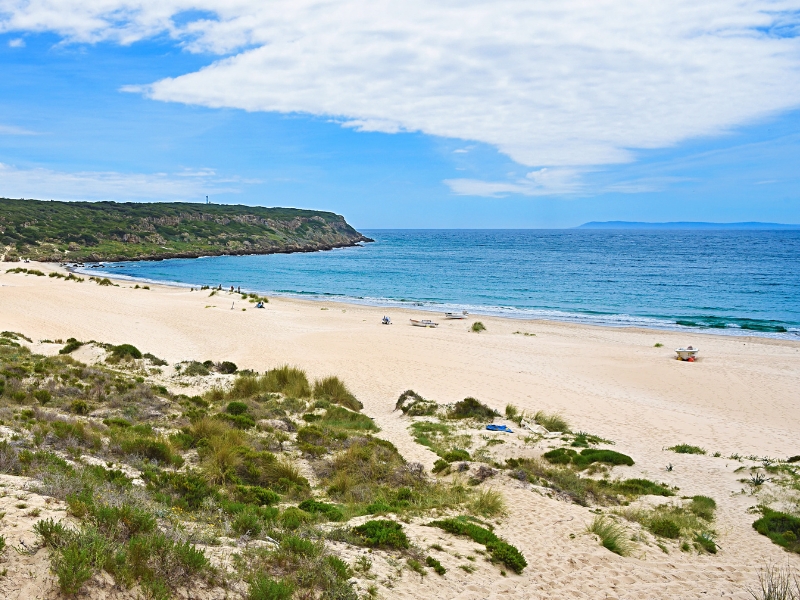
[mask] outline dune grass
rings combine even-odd
[[[632,545],[629,538],[629,534],[625,527],[613,519],[607,516],[602,515],[594,518],[592,522],[587,528],[587,532],[597,535],[600,539],[601,545],[607,549],[621,556],[627,556],[631,553]]]
[[[676,453],[683,454],[688,454],[703,455],[708,454],[706,450],[700,447],[688,444],[679,444],[666,449]]]
[[[346,386],[338,377],[331,376],[316,381],[314,385],[313,392],[314,398],[325,400],[332,403],[337,404],[354,411],[362,410],[363,404],[355,398],[355,397]]]
[[[571,430],[568,422],[564,417],[557,413],[547,413],[540,410],[535,413],[534,418],[535,422],[551,432],[560,432],[567,433]]]

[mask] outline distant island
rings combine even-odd
[[[23,259],[52,262],[76,262],[153,260],[207,256],[306,252],[353,246],[361,242],[373,241],[352,228],[342,216],[329,212],[288,208],[270,208],[232,205],[177,203],[66,202],[0,198],[0,254],[7,263]]]
[[[579,225],[577,229],[702,229],[725,230],[793,230],[800,229],[800,224],[787,224],[756,222],[721,223],[705,222],[663,222],[659,223],[641,222],[615,221],[598,222],[594,221]]]

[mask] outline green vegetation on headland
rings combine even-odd
[[[371,241],[347,224],[343,217],[329,212],[288,208],[271,208],[230,205],[171,203],[61,202],[0,198],[0,254],[4,253],[6,262],[21,259],[56,262],[116,261],[198,257],[202,256],[282,253],[324,250]]]

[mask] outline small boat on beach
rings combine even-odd
[[[438,327],[438,323],[432,321],[427,319],[419,320],[414,319],[410,319],[412,325],[420,327],[429,327],[434,328]]]
[[[676,351],[678,360],[694,362],[694,361],[699,350],[691,346],[683,348],[679,348],[674,351]]]
[[[445,318],[448,319],[464,319],[470,314],[465,310],[464,309],[461,313],[453,312],[446,312],[445,314]]]

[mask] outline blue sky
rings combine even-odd
[[[470,32],[454,31],[446,61],[407,48],[437,50],[440,39],[410,25],[394,33],[417,36],[412,46],[396,48],[371,65],[372,47],[353,33],[339,40],[312,33],[317,19],[321,30],[342,15],[296,15],[309,29],[307,44],[280,55],[270,19],[260,28],[249,25],[233,36],[241,13],[185,12],[183,2],[154,25],[146,6],[133,16],[108,19],[106,5],[69,27],[49,22],[31,1],[22,17],[0,6],[0,190],[1,196],[65,199],[164,200],[202,201],[207,193],[214,202],[317,208],[343,213],[355,227],[568,227],[592,220],[671,220],[800,222],[800,53],[797,43],[797,12],[784,13],[767,34],[746,32],[746,57],[719,58],[730,34],[702,38],[690,56],[659,62],[669,48],[686,46],[686,32],[664,37],[659,55],[624,56],[604,30],[586,33],[592,55],[563,42],[528,47],[524,31],[513,55],[497,43],[474,47],[465,42]],[[462,57],[486,62],[485,68],[468,70]],[[763,10],[752,26],[763,26]],[[558,24],[569,17],[550,15]]]

